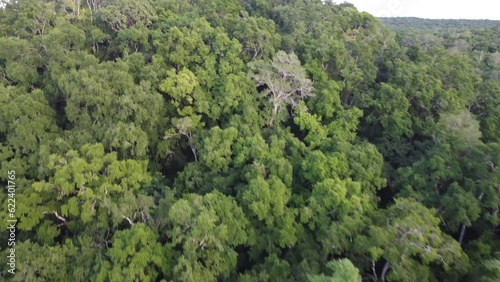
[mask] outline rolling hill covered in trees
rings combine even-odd
[[[361,13],[352,5],[316,0],[55,0],[10,0],[0,11],[0,194],[0,222],[16,219],[15,245],[7,244],[13,235],[4,226],[0,232],[0,278],[15,281],[362,281],[499,281],[500,275],[499,213],[500,195],[500,26],[465,25],[423,29],[419,21],[406,21],[396,32],[368,13]],[[15,249],[15,275],[8,273],[11,249]],[[15,209],[7,205],[14,199]],[[6,192],[11,185],[16,193]]]
[[[412,17],[379,17],[378,19],[385,25],[397,30],[406,29],[445,29],[462,28],[467,30],[484,29],[489,29],[497,27],[500,25],[500,21],[496,20],[478,19],[479,20],[461,19],[427,19]]]

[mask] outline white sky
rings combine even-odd
[[[500,0],[475,0],[473,1],[467,0],[394,0],[337,0],[336,3],[349,2],[355,5],[358,10],[368,12],[373,15],[379,17],[415,17],[437,19],[489,19],[500,20]]]

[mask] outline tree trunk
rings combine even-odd
[[[195,162],[199,162],[198,161],[196,150],[196,147],[193,145],[190,146],[195,159]]]
[[[464,224],[462,224],[460,235],[459,240],[459,244],[462,245],[463,240],[465,233],[466,229],[466,225]]]
[[[462,224],[459,240],[459,244],[462,245],[464,236],[465,236],[466,228],[465,222],[464,224]],[[478,198],[479,201],[481,201],[484,196],[484,193],[481,193]]]
[[[274,104],[273,116],[270,121],[269,124],[270,127],[273,127],[274,121],[279,111],[279,104],[274,103],[276,104]]]
[[[376,271],[375,262],[372,258],[372,270],[373,276],[374,276],[377,281],[378,279],[378,277]]]
[[[390,266],[389,261],[387,261],[384,266],[382,272],[381,276],[382,282],[383,282],[387,281],[385,279],[385,275],[386,277],[387,271],[388,271]]]

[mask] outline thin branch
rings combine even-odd
[[[44,212],[44,214],[46,214],[50,213],[55,215],[55,217],[62,221],[64,224],[65,225],[67,224],[67,220],[63,217],[59,215],[56,211],[51,211],[53,212]]]
[[[135,225],[134,224],[134,223],[129,217],[123,216],[122,217],[128,221],[131,226]]]

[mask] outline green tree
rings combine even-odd
[[[165,258],[169,255],[165,253],[165,249],[158,241],[156,234],[149,228],[142,223],[132,225],[131,229],[119,231],[114,234],[111,243],[112,247],[106,252],[109,259],[103,262],[100,267],[101,269],[94,281],[156,281],[158,276],[169,267]]]
[[[17,213],[21,221],[18,225],[18,229],[25,230],[40,229],[36,236],[39,242],[51,244],[64,227],[77,234],[88,228],[98,228],[106,230],[111,227],[116,227],[124,221],[132,225],[137,221],[147,222],[153,204],[152,199],[141,191],[152,180],[146,169],[147,161],[124,160],[124,161],[117,160],[116,153],[105,154],[102,144],[93,145],[84,145],[79,151],[71,150],[62,155],[52,154],[48,160],[49,176],[47,180],[35,182],[30,189],[26,189],[22,194],[18,195],[19,203]]]
[[[459,271],[464,271],[467,263],[467,257],[463,252],[459,244],[448,235],[444,234],[439,227],[440,220],[436,215],[435,210],[430,210],[414,200],[402,198],[395,200],[395,204],[380,214],[375,225],[370,228],[370,236],[373,245],[368,250],[374,260],[384,259],[386,261],[380,276],[381,280],[398,281],[429,280],[433,275],[427,265],[435,263],[447,270],[452,266]]]
[[[327,276],[325,274],[317,275],[311,275],[308,277],[310,282],[357,282],[361,281],[361,276],[358,269],[354,266],[350,260],[346,259],[340,259],[342,260],[328,262],[327,265],[328,269],[334,274]]]
[[[98,15],[99,18],[108,24],[113,31],[118,32],[124,29],[129,28],[135,25],[150,26],[156,17],[151,1],[139,1],[141,2],[124,0],[113,0],[104,2],[102,6],[99,8]]]
[[[228,34],[237,39],[242,45],[242,49],[247,55],[246,59],[251,61],[252,60],[260,58],[270,58],[278,48],[281,42],[281,36],[276,32],[275,23],[271,20],[260,17],[255,17],[249,16],[247,12],[242,12],[235,17],[231,14],[230,14],[224,18],[224,25],[228,31]]]
[[[174,279],[182,281],[215,281],[220,277],[227,277],[235,271],[238,255],[234,248],[248,243],[248,222],[242,210],[233,199],[216,191],[202,196],[187,193],[184,198],[177,201],[170,207],[167,221],[170,227],[168,233],[172,240],[172,248],[180,248],[180,252],[176,259],[176,264],[174,268]]]

